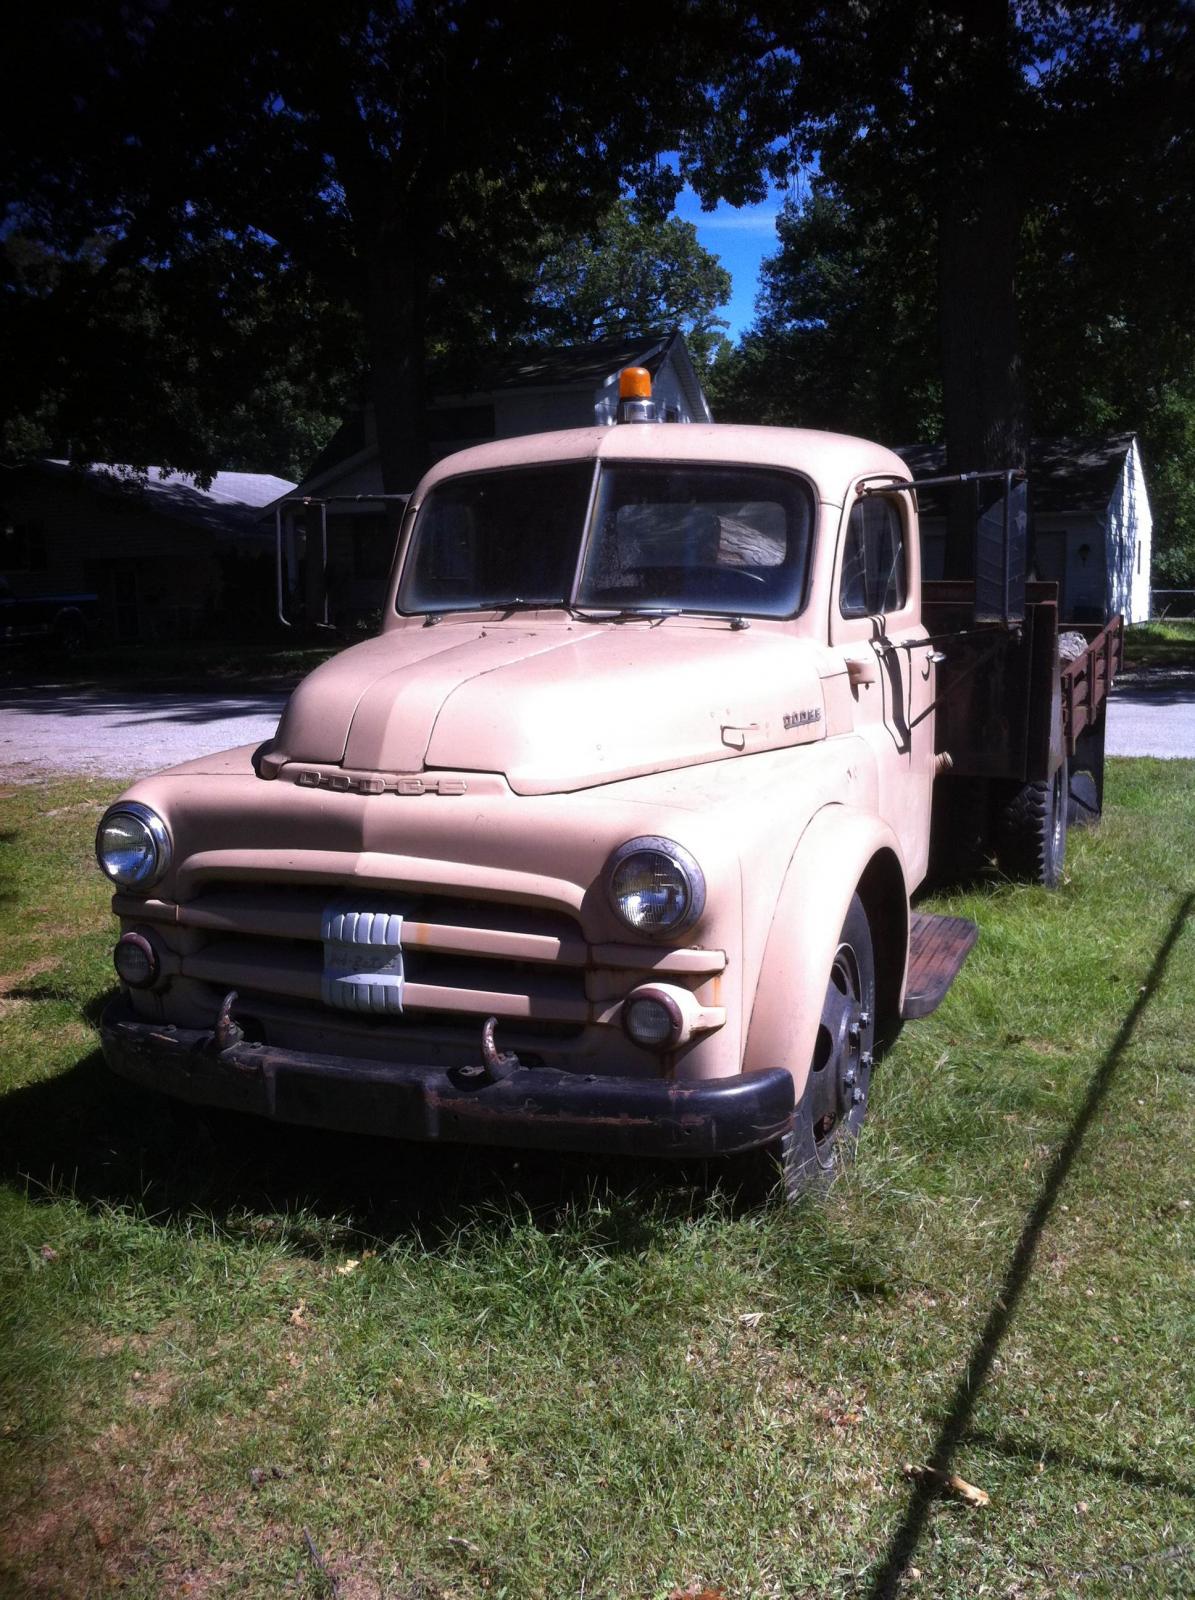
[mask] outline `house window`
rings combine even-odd
[[[875,494],[859,498],[852,509],[847,529],[840,584],[840,612],[845,617],[875,616],[900,610],[907,600],[907,566],[901,510],[895,501]]]
[[[6,573],[44,571],[47,567],[47,555],[44,523],[37,521],[17,523],[4,516],[0,525],[0,570]]]

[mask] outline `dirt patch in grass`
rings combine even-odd
[[[227,1592],[239,1573],[246,1529],[250,1527],[254,1563],[295,1545],[294,1535],[259,1514],[248,1488],[230,1498],[205,1492],[193,1481],[184,1444],[175,1439],[146,1455],[141,1424],[113,1426],[70,1459],[56,1463],[33,1486],[0,1527],[0,1574],[20,1575],[21,1593],[41,1598],[121,1592],[135,1576],[158,1574],[153,1593],[199,1597]],[[145,1374],[136,1396],[152,1408],[169,1400],[173,1386],[163,1374]],[[206,1547],[202,1557],[194,1545]]]
[[[17,971],[0,975],[0,997],[8,996],[34,979],[57,969],[61,963],[58,956],[46,956],[30,962]]]
[[[55,1464],[0,1526],[0,1574],[19,1575],[23,1594],[35,1596],[81,1595],[94,1592],[98,1582],[116,1581],[135,1569],[139,1522],[132,1482],[99,1454]]]

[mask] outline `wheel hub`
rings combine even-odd
[[[815,1063],[812,1112],[815,1138],[819,1143],[831,1137],[839,1123],[865,1102],[871,1061],[867,1037],[871,1019],[863,1004],[857,964],[849,946],[841,946],[836,956],[823,1007]]]

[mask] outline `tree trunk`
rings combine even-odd
[[[1010,19],[1007,0],[988,0],[971,15],[972,32],[957,65],[956,97],[943,129],[938,212],[940,337],[948,472],[964,472],[1026,466],[1027,424],[1016,302],[1016,278],[1022,206],[1017,170],[1014,103],[1020,88],[1010,59]],[[974,489],[965,486],[951,495],[946,552],[946,576],[969,577],[973,574]]]
[[[426,284],[418,254],[387,229],[369,248],[364,259],[366,352],[370,370],[370,395],[374,411],[383,490],[388,493],[410,493],[427,465],[425,360],[426,354]]]

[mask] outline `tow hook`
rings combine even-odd
[[[490,1082],[499,1082],[511,1076],[522,1065],[516,1053],[498,1050],[495,1038],[497,1018],[492,1016],[484,1024],[482,1032],[482,1058],[485,1074]]]
[[[221,1054],[225,1051],[244,1042],[244,1032],[232,1018],[232,1008],[238,997],[238,992],[233,990],[228,992],[222,1000],[209,1046],[210,1051],[215,1054]]]

